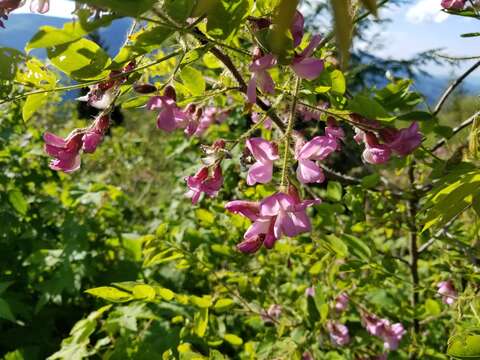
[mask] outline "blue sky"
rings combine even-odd
[[[407,59],[416,53],[435,48],[443,48],[442,53],[454,56],[473,56],[480,55],[480,37],[468,38],[461,38],[459,34],[473,32],[480,32],[480,21],[473,19],[451,16],[441,12],[440,0],[412,0],[400,6],[391,6],[380,12],[380,17],[388,17],[393,20],[390,24],[372,29],[373,34],[378,35],[380,47],[368,50],[380,56],[401,59]],[[71,17],[75,2],[66,0],[51,0],[50,12],[46,15],[67,18]],[[437,75],[450,75],[454,72],[457,73],[469,66],[473,62],[463,62],[461,66],[457,68],[448,66],[441,67],[432,65],[428,66],[427,70]],[[29,13],[28,5],[21,8],[15,13]]]

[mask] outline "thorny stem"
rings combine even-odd
[[[285,139],[284,147],[285,145],[282,169],[280,188],[282,192],[287,182],[288,169],[290,150],[290,142],[294,123],[297,104],[297,96],[300,88],[301,80],[299,77],[296,77],[295,83],[294,96],[292,100],[290,112],[286,130],[284,135]]]
[[[418,250],[417,225],[416,219],[418,203],[418,196],[414,194],[413,198],[408,201],[408,206],[410,226],[410,270],[413,288],[411,298],[411,304],[413,311],[413,323],[412,336],[414,344],[416,343],[420,330],[420,323],[416,313],[419,302],[419,281],[418,264],[419,254]],[[415,163],[413,160],[408,169],[408,174],[410,185],[413,189],[415,186]],[[415,348],[410,355],[410,359],[413,360],[417,359],[417,354]]]

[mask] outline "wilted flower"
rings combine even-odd
[[[274,92],[274,84],[273,80],[271,76],[267,70],[275,66],[277,62],[275,56],[271,54],[266,55],[262,56],[255,59],[250,66],[249,69],[252,73],[252,76],[248,84],[247,91],[247,96],[249,103],[256,104],[256,93],[257,85],[263,92],[273,94]]]
[[[331,320],[327,322],[326,326],[330,336],[332,343],[338,346],[343,346],[349,343],[350,341],[349,332],[347,327],[339,322]]]
[[[215,197],[221,187],[223,183],[223,179],[221,167],[218,165],[213,168],[212,174],[210,174],[210,167],[203,167],[193,176],[188,176],[185,180],[189,189],[186,194],[186,196],[192,199],[192,203],[195,204],[199,201],[200,195],[203,193],[210,197]]]
[[[454,286],[452,281],[450,280],[446,280],[448,281],[443,281],[437,284],[438,290],[438,294],[442,295],[442,300],[445,304],[450,305],[454,304],[454,301],[455,303],[457,297],[457,293]]]
[[[336,311],[341,312],[345,311],[347,309],[349,302],[349,298],[348,294],[344,293],[342,293],[336,297],[334,306]]]
[[[279,159],[278,150],[276,145],[268,141],[261,138],[251,138],[246,141],[246,145],[252,155],[256,161],[248,170],[247,181],[247,185],[253,185],[256,183],[260,183],[264,184],[270,182],[272,178],[273,167],[274,161]]]
[[[277,240],[283,235],[291,237],[311,230],[311,224],[306,212],[307,207],[319,202],[321,200],[311,200],[301,201],[298,196],[296,190],[290,189],[288,194],[280,192],[265,198],[262,202],[240,201],[231,201],[224,206],[229,212],[240,214],[248,218],[253,222],[244,235],[244,241],[237,246],[239,250],[245,253],[251,253],[255,252],[260,248],[262,244],[267,248],[272,248]]]

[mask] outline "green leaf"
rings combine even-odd
[[[370,248],[369,244],[365,243],[363,240],[351,235],[343,233],[341,238],[343,242],[348,246],[349,253],[367,262],[370,260],[372,254]]]
[[[125,302],[129,301],[133,299],[131,294],[116,288],[104,286],[105,287],[99,287],[86,290],[85,292],[91,295],[113,302]]]
[[[180,77],[184,85],[192,95],[196,96],[200,96],[204,94],[206,86],[205,79],[200,71],[192,67],[188,66],[183,69],[180,74]]]
[[[480,335],[458,335],[449,339],[447,353],[447,355],[462,359],[480,359]]]
[[[425,121],[434,119],[434,117],[430,112],[424,111],[414,111],[407,113],[397,116],[398,121],[399,120],[410,121]]]
[[[380,175],[375,173],[375,174],[368,175],[364,177],[361,179],[361,183],[362,187],[369,189],[374,188],[378,185],[379,185],[380,181],[381,180]]]
[[[92,41],[83,38],[74,42],[53,47],[47,50],[48,56],[54,66],[63,72],[76,80],[100,78],[104,77],[109,74],[103,70],[112,62],[109,57],[101,47]]]
[[[179,259],[184,257],[184,255],[173,248],[170,248],[159,253],[150,258],[146,258],[143,265],[145,267],[149,267],[158,265]]]
[[[188,0],[164,0],[163,7],[169,17],[182,24],[188,17],[190,17],[196,4],[196,1]]]
[[[243,344],[243,342],[242,338],[241,338],[236,335],[227,333],[223,336],[224,340],[235,346],[239,346]]]
[[[194,318],[194,331],[197,336],[202,337],[205,335],[208,325],[208,312],[209,314],[208,308],[202,308],[197,312],[195,313]]]
[[[395,119],[395,117],[391,116],[382,106],[379,102],[363,94],[358,94],[349,101],[348,105],[350,110],[363,116],[369,119],[375,120],[386,121],[391,121]]]
[[[196,216],[199,220],[199,221],[205,225],[210,225],[214,223],[215,219],[215,215],[211,212],[205,209],[201,209],[201,208],[195,211]]]
[[[157,26],[146,30],[137,36],[135,43],[135,47],[142,46],[153,46],[157,47],[157,48],[173,34],[174,30],[161,26]]]
[[[85,34],[79,26],[76,31],[70,32],[50,26],[42,26],[36,34],[32,38],[25,47],[25,51],[29,52],[30,50],[40,48],[48,48],[60,45],[74,41],[80,38]]]
[[[15,317],[11,310],[10,306],[4,299],[0,298],[0,318],[2,318],[10,321],[15,322]]]
[[[226,39],[236,31],[244,20],[250,13],[251,8],[253,4],[253,0],[218,0],[210,9],[208,13],[207,31],[210,36],[222,39]]]
[[[437,227],[444,225],[467,208],[472,205],[474,198],[480,194],[480,172],[469,172],[461,175],[453,174],[444,178],[439,181],[441,185],[433,189],[427,204],[428,208],[424,226],[422,232],[434,226]]]
[[[93,0],[79,0],[78,2],[87,4],[95,6],[101,8],[107,8],[117,13],[128,16],[134,17],[140,15],[145,12],[151,9],[156,2],[156,0]]]
[[[341,58],[342,65],[344,68],[347,64],[350,56],[350,49],[352,38],[353,27],[352,8],[350,0],[331,0],[331,5],[333,10],[333,14],[337,44]]]
[[[442,310],[440,305],[437,300],[431,299],[427,299],[425,302],[425,308],[429,316],[436,316],[440,314]]]
[[[17,212],[22,215],[26,215],[27,211],[28,211],[29,205],[26,200],[21,191],[17,189],[13,189],[8,192],[8,199],[10,203]]]
[[[34,114],[39,108],[46,104],[49,98],[48,93],[44,93],[40,94],[33,94],[28,96],[22,108],[22,116],[24,121],[28,121]]]
[[[166,288],[158,287],[156,287],[156,291],[159,296],[164,300],[167,301],[171,301],[174,297],[175,296],[174,292]]]
[[[17,70],[18,64],[25,56],[19,51],[15,49],[11,48],[4,47],[0,47],[0,80],[14,80]]]
[[[472,33],[467,33],[461,34],[461,37],[467,38],[468,37],[476,37],[480,36],[480,32],[474,32]]]
[[[343,95],[345,93],[346,89],[346,82],[345,78],[343,74],[340,70],[335,70],[330,73],[331,83],[331,91],[339,95]]]
[[[336,202],[337,202],[341,201],[342,197],[342,186],[339,182],[333,181],[329,181],[327,185],[327,189],[326,196],[329,200]]]
[[[220,312],[222,312],[228,310],[234,306],[235,304],[233,300],[228,298],[222,298],[218,300],[217,300],[214,306],[214,309]]]

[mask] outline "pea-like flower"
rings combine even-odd
[[[453,282],[450,280],[446,280],[448,281],[443,281],[437,284],[438,290],[437,292],[442,296],[442,302],[448,305],[453,305],[455,302],[457,297],[457,293],[454,286]]]
[[[463,10],[464,6],[465,8],[466,0],[442,0],[441,3],[442,8],[450,10]]]
[[[258,56],[258,58],[254,59],[249,68],[252,73],[252,76],[248,84],[247,89],[247,96],[248,102],[253,104],[256,103],[257,92],[257,85],[261,90],[261,91],[266,93],[273,94],[275,85],[273,80],[271,76],[267,70],[275,66],[277,62],[275,56],[271,54],[268,54],[263,56]]]
[[[296,236],[302,233],[311,231],[311,224],[306,211],[307,207],[320,202],[320,200],[311,200],[301,201],[298,196],[295,189],[291,188],[288,193],[279,192],[266,198],[260,202],[242,201],[233,201],[226,204],[225,207],[230,212],[242,215],[248,218],[253,222],[244,235],[244,241],[237,246],[239,250],[245,253],[251,253],[255,252],[263,245],[268,249],[272,248],[277,240],[283,235],[290,237]]]
[[[223,180],[222,171],[220,165],[218,165],[211,168],[207,167],[203,167],[193,176],[188,176],[185,180],[187,185],[189,189],[186,194],[187,197],[191,198],[192,203],[195,204],[199,201],[201,194],[204,193],[210,197],[215,197],[223,184]]]
[[[344,325],[337,321],[333,321],[331,320],[327,322],[326,326],[330,336],[330,338],[333,344],[337,346],[342,346],[346,345],[350,342],[350,338],[348,328]]]
[[[30,9],[32,12],[36,12],[42,14],[44,14],[48,12],[50,7],[50,0],[32,0],[30,4]]]
[[[397,349],[402,338],[406,332],[402,324],[398,323],[391,324],[390,320],[384,319],[379,319],[376,315],[370,314],[364,314],[362,317],[362,321],[366,329],[370,334],[378,337],[382,339],[384,343],[384,350],[395,350]]]
[[[398,129],[400,130],[395,129],[387,128],[381,130],[380,133],[386,144],[395,154],[402,157],[407,155],[411,153],[421,145],[422,139],[422,135],[419,130],[419,126],[417,122],[413,122],[408,128]]]
[[[152,110],[160,109],[157,119],[157,128],[158,128],[167,132],[171,132],[180,127],[188,118],[188,114],[179,108],[176,103],[176,97],[175,90],[169,86],[164,90],[164,95],[160,96],[155,96],[150,99],[147,104],[147,109]]]
[[[246,145],[253,157],[255,158],[256,162],[249,168],[247,178],[247,184],[252,185],[259,183],[265,184],[271,181],[272,177],[274,162],[279,159],[278,150],[276,145],[262,138],[251,138],[246,141]]]
[[[321,41],[320,35],[314,35],[311,39],[309,45],[299,54],[295,56],[292,62],[291,66],[294,71],[300,78],[308,80],[312,80],[317,78],[324,69],[324,64],[323,60],[314,58],[312,56],[314,51]]]
[[[316,161],[324,160],[338,148],[337,140],[330,136],[318,136],[305,143],[301,140],[297,140],[295,157],[298,162],[298,165],[296,173],[299,181],[304,184],[313,183],[320,183],[324,181],[325,177],[323,171],[316,163]]]
[[[336,311],[339,312],[344,312],[348,307],[349,302],[349,298],[348,294],[344,293],[341,293],[336,297],[334,306]]]

